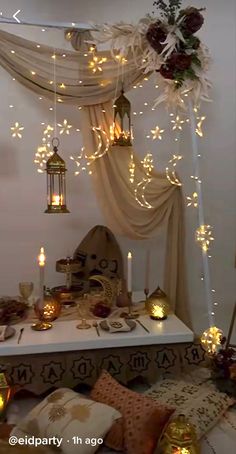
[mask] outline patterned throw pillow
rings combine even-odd
[[[189,421],[194,425],[199,439],[213,427],[229,407],[235,402],[225,394],[217,391],[213,385],[201,384],[196,385],[183,380],[174,380],[164,379],[154,385],[148,390],[145,393],[148,397],[163,403],[171,405],[176,408],[174,415],[174,417],[180,414],[184,414]]]
[[[127,454],[152,454],[156,448],[157,442],[174,409],[173,408],[154,401],[147,397],[130,390],[119,384],[107,371],[103,371],[96,383],[91,393],[91,398],[97,401],[104,403],[113,407],[121,413],[123,418],[115,422],[108,434],[105,440],[105,444],[111,448],[120,451],[124,450]]]
[[[116,410],[106,405],[95,402],[71,390],[65,388],[61,388],[52,393],[39,404],[12,430],[11,435],[18,437],[26,437],[33,436],[48,440],[53,438],[62,439],[60,448],[64,454],[88,454],[96,452],[102,442],[103,438],[109,430],[116,419],[121,418],[121,414]],[[51,443],[50,447],[55,449],[55,444]]]

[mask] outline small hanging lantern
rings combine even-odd
[[[11,389],[7,381],[6,377],[4,373],[0,373],[0,417],[1,419],[4,414],[5,410],[9,400],[11,396]]]
[[[124,146],[132,146],[132,137],[131,114],[131,104],[129,100],[124,96],[124,91],[122,87],[121,95],[115,100],[114,105],[114,110],[113,135],[112,140],[113,138],[113,145]]]
[[[52,142],[53,148],[53,154],[49,158],[46,164],[47,182],[47,200],[48,206],[44,213],[70,213],[66,206],[66,184],[65,177],[66,167],[65,162],[58,154],[59,139],[53,138]]]
[[[193,425],[188,422],[184,415],[179,415],[168,424],[167,428],[164,433],[163,438],[160,444],[160,450],[161,454],[200,454],[200,451],[195,430]]]

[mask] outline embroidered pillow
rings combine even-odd
[[[176,409],[173,417],[183,413],[189,421],[194,425],[199,439],[213,427],[225,412],[229,406],[233,404],[233,400],[223,393],[217,391],[213,385],[201,384],[196,385],[183,380],[173,380],[165,379],[159,382],[158,382],[145,392],[145,395],[159,402],[174,406]]]
[[[150,454],[154,452],[159,438],[174,409],[166,406],[147,397],[130,390],[119,384],[107,371],[103,371],[96,383],[91,393],[91,398],[97,401],[104,403],[113,407],[121,413],[123,418],[115,422],[108,434],[105,440],[105,444],[111,448],[117,450],[124,450],[129,454]]]
[[[11,435],[18,437],[33,436],[48,440],[56,437],[55,443],[51,442],[50,447],[55,449],[56,446],[60,448],[64,454],[88,454],[96,452],[99,447],[103,442],[104,437],[111,427],[115,420],[121,417],[121,414],[115,409],[103,404],[98,403],[87,398],[68,389],[62,388],[52,393],[39,404],[12,430]],[[61,445],[58,444],[61,439]]]

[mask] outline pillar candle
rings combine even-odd
[[[127,261],[127,282],[128,292],[132,292],[132,256],[131,252],[128,252]]]

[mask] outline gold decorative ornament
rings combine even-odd
[[[56,262],[56,271],[62,273],[66,274],[66,286],[69,291],[71,289],[72,281],[72,274],[75,273],[79,272],[81,268],[81,263],[75,259],[73,259],[70,257],[66,257],[66,259],[61,259]]]
[[[164,433],[163,437],[160,444],[160,454],[200,454],[200,449],[197,440],[196,432],[194,426],[188,422],[184,415],[181,414],[174,419],[168,424],[167,428]]]
[[[65,162],[58,154],[58,149],[59,141],[57,138],[53,138],[52,142],[53,148],[53,154],[49,158],[46,164],[47,182],[47,200],[48,206],[44,213],[69,213],[66,204],[66,185],[65,176],[66,170]]]
[[[151,319],[156,320],[162,320],[166,319],[169,314],[170,311],[169,302],[166,294],[158,287],[147,299],[145,303],[145,307]]]
[[[131,114],[131,104],[129,100],[124,96],[124,91],[122,87],[120,96],[115,100],[114,105],[114,119],[113,126],[111,132],[112,141],[112,145],[125,146],[132,146],[132,137]]]
[[[211,326],[211,327],[204,331],[202,334],[200,339],[202,347],[206,350],[209,355],[214,355],[218,350],[221,344],[221,340],[223,336],[223,334],[222,330],[221,330],[215,326]]]
[[[105,276],[101,275],[94,275],[89,278],[90,281],[95,281],[99,283],[102,287],[104,300],[105,298],[107,302],[111,307],[116,297],[116,290],[115,286],[112,281],[112,280]]]
[[[39,318],[39,322],[34,324],[31,326],[33,330],[40,331],[44,331],[49,329],[53,327],[51,322],[55,321],[59,316],[61,311],[61,305],[59,301],[55,298],[54,298],[49,290],[47,290],[44,296],[43,300],[38,300],[34,308],[35,308],[35,312],[38,318]]]
[[[4,415],[6,407],[10,399],[11,395],[11,387],[10,387],[6,378],[5,373],[1,372],[3,373],[0,373],[0,417],[1,419]]]

